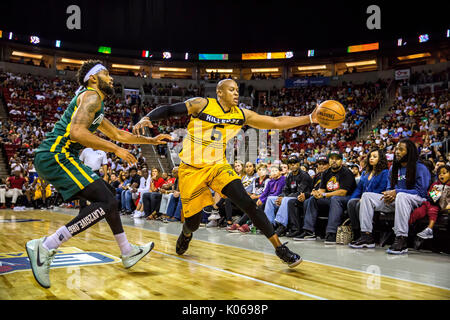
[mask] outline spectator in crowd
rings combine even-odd
[[[374,211],[381,211],[386,213],[395,212],[394,228],[394,232],[396,236],[395,240],[387,252],[393,254],[402,254],[408,252],[407,242],[408,230],[408,224],[411,212],[425,201],[426,196],[431,176],[429,171],[422,163],[418,162],[418,150],[414,143],[408,139],[404,139],[399,142],[395,149],[395,155],[393,164],[389,172],[389,176],[387,190],[380,194],[372,192],[367,192],[362,194],[360,206],[360,219],[361,233],[366,235],[367,242],[373,241],[372,234],[373,223],[372,223]]]
[[[439,212],[444,212],[448,213],[450,209],[450,165],[442,165],[437,170],[438,181],[436,181],[430,186],[427,197],[427,201],[423,202],[421,206],[415,209],[412,213],[409,220],[410,225],[416,221],[427,216],[429,220],[428,226],[424,230],[417,234],[417,236],[423,239],[433,239],[433,228],[438,216]]]
[[[28,185],[27,179],[22,177],[21,176],[21,171],[15,170],[11,176],[6,179],[6,184],[5,188],[0,188],[0,209],[6,209],[6,197],[11,198],[11,204],[10,208],[13,209],[16,204],[17,200],[19,196],[23,195],[22,189]]]
[[[360,180],[361,176],[360,172],[360,168],[358,164],[354,164],[352,163],[348,165],[348,167],[352,172],[354,175],[355,180],[356,184],[358,184]]]
[[[255,169],[255,165],[251,162],[247,162],[244,169],[243,162],[237,159],[234,163],[234,168],[236,172],[241,178],[241,180],[246,191],[250,194],[252,183],[257,176]],[[223,207],[225,213],[226,225],[223,223],[227,229],[231,228],[233,224],[233,212],[239,216],[243,216],[244,214],[239,208],[232,203],[230,199],[222,199],[215,205],[218,207]],[[213,220],[214,216],[211,216],[207,219],[211,221],[207,224],[207,227],[216,227],[220,225],[220,223],[214,219]]]
[[[263,192],[267,186],[267,184],[269,181],[267,164],[263,163],[256,164],[257,177],[253,180],[252,187],[250,194],[251,199],[256,203]],[[246,233],[250,232],[249,222],[251,222],[249,218],[246,214],[243,214],[236,223],[231,226],[227,227],[227,231],[232,233],[236,233],[240,232],[242,233]]]
[[[270,169],[270,179],[268,182],[266,187],[258,199],[256,205],[264,209],[267,199],[271,196],[278,196],[282,191],[285,185],[286,178],[281,174],[281,167],[276,165],[272,165]]]
[[[163,172],[161,176],[163,179],[165,181],[160,190],[161,196],[161,200],[159,208],[159,213],[161,214],[161,218],[163,222],[166,222],[167,216],[166,214],[169,201],[172,196],[173,188],[176,177],[173,176],[173,173],[167,173]],[[178,169],[175,170],[178,171]]]
[[[282,162],[280,166],[281,168],[281,172],[283,176],[287,177],[289,174],[289,168],[288,164],[283,163]],[[306,172],[308,170],[302,170]]]
[[[354,191],[356,184],[353,173],[347,167],[343,166],[342,154],[338,151],[331,151],[328,157],[330,168],[322,173],[321,185],[319,190],[315,190],[311,192],[312,197],[305,201],[305,213],[303,230],[303,234],[297,238],[307,240],[316,240],[315,230],[315,226],[319,211],[328,211],[328,221],[326,229],[326,235],[325,244],[332,244],[336,243],[336,238],[337,228],[341,222],[343,213],[352,192]]]
[[[370,234],[364,233],[361,236],[360,229],[360,223],[359,219],[360,203],[361,197],[364,193],[369,192],[380,194],[386,190],[388,181],[388,166],[386,157],[382,149],[372,149],[366,158],[365,169],[361,178],[347,205],[348,213],[353,231],[353,236],[354,240],[349,245],[353,248],[371,248],[376,247],[373,238],[369,240]]]
[[[47,201],[52,195],[51,185],[46,182],[45,180],[40,177],[38,177],[33,181],[32,185],[32,189],[34,190],[33,200],[34,204],[33,207],[36,209],[40,208],[41,209],[49,209],[50,205]],[[42,202],[42,206],[41,207],[40,202]]]
[[[302,229],[304,213],[304,202],[311,197],[311,193],[313,189],[314,190],[319,190],[321,182],[322,174],[325,171],[329,168],[329,163],[327,157],[323,156],[319,156],[316,162],[317,164],[317,172],[312,180],[312,190],[304,192],[300,193],[296,199],[292,199],[288,201],[288,210],[290,225],[291,223],[290,231],[287,235],[287,237],[292,237],[294,241],[302,240],[298,238],[302,233]]]
[[[252,190],[254,181],[258,176],[256,172],[256,168],[255,164],[249,161],[245,165],[245,173],[243,177],[242,178],[242,182],[246,191],[250,194]]]
[[[166,193],[170,195],[169,201],[167,206],[165,222],[172,222],[181,220],[181,212],[182,206],[179,189],[178,182],[178,167],[174,167],[172,170],[172,175],[175,179],[172,184],[170,188],[165,190]]]
[[[148,173],[148,169],[145,167],[141,169],[141,175],[140,182],[139,186],[137,190],[137,195],[136,208],[133,214],[133,218],[139,218],[144,216],[145,215],[144,211],[143,202],[143,194],[149,190],[151,181],[151,178]]]
[[[151,180],[150,187],[149,191],[144,193],[143,196],[144,211],[145,213],[144,217],[150,220],[156,220],[159,216],[159,212],[158,212],[162,196],[160,191],[162,187],[165,183],[165,180],[161,176],[161,171],[157,168],[152,168],[151,173]]]
[[[244,164],[243,162],[239,160],[235,160],[234,165],[234,169],[238,176],[243,177],[245,174],[244,168]]]
[[[277,235],[280,237],[285,235],[288,224],[288,201],[294,199],[294,200],[302,193],[307,192],[311,192],[312,188],[312,180],[308,173],[300,169],[300,159],[295,155],[288,158],[290,172],[286,179],[285,185],[281,193],[277,196],[269,196],[267,199],[264,211],[270,222],[275,225]]]
[[[129,170],[129,178],[123,183],[121,195],[121,204],[124,214],[129,215],[127,214],[132,214],[133,210],[132,209],[132,193],[136,194],[137,190],[137,189],[140,184],[141,177],[137,174],[137,170],[138,171],[136,167],[131,167]]]

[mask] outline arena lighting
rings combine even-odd
[[[60,40],[56,40],[55,43],[55,47],[60,48],[61,44],[61,41]]]
[[[9,34],[9,40],[12,40],[13,36],[13,34],[11,31]]]
[[[228,54],[205,54],[201,53],[198,55],[198,59],[201,60],[228,60],[229,57]]]
[[[253,69],[252,67],[251,72],[255,73],[256,72],[278,72],[279,70],[279,68],[255,68]]]
[[[40,38],[37,36],[30,36],[30,43],[35,44],[39,44],[40,42]]]
[[[232,73],[233,71],[233,69],[206,69],[206,72],[209,73],[213,72],[218,73]]]
[[[314,50],[308,50],[307,54],[308,56],[309,57],[313,57],[314,55]]]
[[[171,52],[163,52],[163,59],[170,59],[172,56]]]
[[[352,62],[346,63],[346,66],[349,67],[364,66],[369,65],[373,65],[377,63],[376,60],[365,60],[367,61],[362,61]]]
[[[164,67],[160,67],[159,70],[160,71],[177,72],[185,72],[188,70],[185,68],[180,68]]]
[[[321,70],[326,69],[326,65],[316,65],[312,66],[299,66],[298,69],[299,71],[316,70]]]
[[[154,56],[149,54],[151,53],[147,50],[142,50],[142,52],[141,56],[144,58],[148,58]]]
[[[111,54],[111,47],[101,46],[100,46],[98,50],[99,53],[110,54]]]
[[[13,51],[12,54],[14,56],[27,57],[25,58],[40,59],[38,60],[42,59],[42,55],[39,55],[33,54],[17,51]]]
[[[139,66],[131,65],[113,64],[112,64],[112,68],[129,69],[138,70],[142,67]]]
[[[189,53],[185,53],[185,60],[188,60],[189,58]]]
[[[79,65],[83,64],[83,61],[81,60],[72,59],[66,58],[62,58],[61,61],[63,63],[79,64]]]
[[[428,52],[424,52],[426,53],[421,53],[410,55],[405,56],[401,56],[397,57],[397,59],[402,61],[405,60],[417,59],[419,58],[428,57],[432,55]]]
[[[450,36],[450,29],[447,29],[446,37],[449,38]],[[1,30],[0,32],[0,39],[1,37]]]
[[[379,48],[379,43],[377,42],[375,43],[364,44],[358,45],[348,46],[347,51],[349,53],[360,52],[365,51],[378,50]]]
[[[0,40],[2,37],[3,31],[1,29],[0,32]]]
[[[241,58],[243,60],[257,60],[278,59],[289,59],[293,57],[293,52],[291,51],[287,51],[289,52],[272,52],[252,53],[242,53]]]
[[[402,42],[403,42],[402,38],[399,38],[397,41],[397,46],[402,46]]]
[[[419,35],[419,43],[427,42],[429,39],[429,35],[427,34],[421,34],[423,35]]]

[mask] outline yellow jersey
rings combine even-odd
[[[185,163],[192,166],[197,167],[219,163],[227,163],[226,156],[226,151],[227,143],[238,134],[245,122],[245,116],[243,110],[237,106],[233,106],[229,111],[225,112],[223,108],[217,100],[213,98],[207,98],[207,104],[196,117],[192,115],[187,127],[187,134],[183,140],[182,149],[179,154],[180,159]]]

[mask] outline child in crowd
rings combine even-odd
[[[428,201],[423,202],[422,206],[415,209],[410,216],[409,225],[427,215],[429,219],[429,224],[423,231],[417,234],[417,236],[423,239],[433,239],[433,227],[437,219],[438,213],[441,211],[446,211],[450,210],[450,165],[445,165],[438,168],[437,173],[438,180],[436,181],[430,186],[428,194]]]

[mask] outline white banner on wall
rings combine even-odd
[[[400,80],[409,79],[410,77],[410,69],[401,69],[399,70],[395,70],[394,72],[395,76],[395,80]]]

